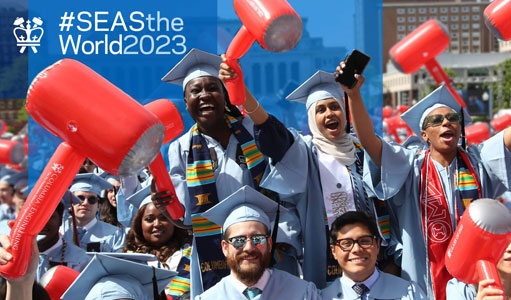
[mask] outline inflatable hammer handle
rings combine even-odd
[[[18,278],[25,274],[29,264],[32,251],[32,240],[44,227],[56,208],[66,190],[74,178],[86,157],[76,152],[71,146],[63,141],[58,147],[46,166],[38,180],[33,188],[21,210],[10,233],[10,240],[11,246],[8,250],[13,256],[12,260],[6,264],[0,266],[0,274],[6,278]]]
[[[184,210],[181,204],[178,200],[176,193],[163,159],[161,153],[159,153],[153,162],[149,166],[151,172],[155,180],[158,191],[167,191],[171,192],[165,196],[173,195],[173,198],[166,208],[169,214],[173,220],[178,220],[184,216]]]
[[[237,78],[226,80],[225,84],[227,89],[230,101],[234,105],[242,105],[245,101],[245,87],[243,79],[243,74],[240,66],[237,60],[243,56],[255,41],[255,39],[248,31],[245,26],[242,26],[231,42],[226,52],[226,62],[234,71],[237,75]]]
[[[455,90],[452,86],[451,81],[449,77],[442,68],[435,58],[434,58],[430,60],[425,64],[425,65],[427,69],[437,84],[440,84],[445,83],[446,88],[448,89],[458,102],[465,110],[467,107],[464,101]]]
[[[488,286],[490,288],[499,289],[503,291],[503,287],[501,282],[497,268],[495,264],[490,262],[486,260],[478,260],[476,264],[476,269],[478,274],[479,280],[480,281],[486,279],[492,279],[496,282],[495,283]]]

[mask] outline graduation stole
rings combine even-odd
[[[447,200],[443,189],[441,180],[430,155],[430,150],[427,150],[425,154],[426,159],[423,164],[421,172],[421,215],[426,244],[434,294],[436,299],[446,299],[445,288],[447,283],[452,277],[448,272],[446,268],[444,259],[447,248],[454,231],[454,227],[451,221]],[[479,182],[468,158],[459,148],[456,156],[457,162],[456,180],[457,186],[455,204],[456,220],[459,220],[460,214],[456,203],[461,202],[466,208],[472,199],[477,199],[482,196]]]
[[[378,220],[378,224],[381,232],[384,239],[390,239],[390,232],[389,213],[385,202],[372,197],[368,197],[364,187],[361,192],[354,177],[356,172],[361,179],[363,175],[364,150],[361,144],[354,140],[352,140],[355,147],[355,155],[358,157],[353,166],[346,166],[350,175],[352,184],[355,204],[358,211],[364,211],[372,215],[374,214],[371,203],[374,203]],[[329,245],[328,244],[327,249],[327,275],[326,282],[328,287],[337,277],[342,276],[342,270],[338,263],[332,255]],[[325,216],[325,227],[327,238],[327,243],[329,244],[330,239],[328,221],[326,214]]]
[[[201,214],[219,202],[216,187],[213,165],[210,152],[205,139],[198,130],[197,123],[192,126],[192,141],[187,163],[187,186],[192,204],[191,208],[192,226],[201,270],[203,290],[208,289],[230,273],[225,258],[221,249],[222,227],[203,217]],[[254,181],[254,185],[258,190],[260,181],[266,167],[266,162],[262,154],[257,147],[253,138],[238,120],[225,114],[226,123],[238,141],[245,159],[248,168]]]
[[[185,293],[190,292],[190,281],[189,274],[190,270],[191,250],[191,246],[183,250],[183,255],[178,265],[177,270],[178,274],[173,278],[168,289],[166,293],[169,296],[173,299],[181,299]]]

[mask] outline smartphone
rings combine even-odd
[[[352,53],[347,56],[345,60],[345,66],[342,74],[336,73],[336,81],[346,86],[350,89],[354,87],[358,80],[354,76],[354,74],[362,74],[362,73],[366,67],[370,60],[370,56],[360,51],[355,49]]]

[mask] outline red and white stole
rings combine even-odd
[[[447,282],[453,277],[448,272],[446,268],[444,259],[449,243],[454,231],[454,226],[452,224],[447,201],[440,177],[428,150],[425,154],[425,159],[421,171],[421,215],[426,244],[434,294],[436,300],[446,300],[446,295],[445,291]],[[463,172],[473,179],[475,189],[463,190],[460,186],[460,182],[457,182],[456,198],[461,197],[463,200],[466,193],[474,193],[481,198],[481,192],[478,179],[466,155],[458,149],[458,165],[457,174]],[[456,204],[456,220],[459,221],[459,212]],[[454,200],[458,203],[458,199]]]

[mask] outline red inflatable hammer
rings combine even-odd
[[[402,72],[410,74],[415,72],[425,65],[427,69],[437,84],[445,83],[445,85],[463,108],[467,107],[463,100],[451,85],[451,80],[439,64],[435,57],[445,50],[448,46],[450,42],[448,31],[444,24],[436,20],[432,19],[422,24],[391,48],[390,53],[391,60],[396,68]]]
[[[165,127],[165,139],[163,143],[166,144],[180,135],[184,128],[181,116],[177,108],[171,101],[164,99],[159,99],[145,105],[145,107],[159,118]],[[158,153],[154,161],[149,166],[151,172],[156,182],[157,189],[161,191],[170,191],[169,195],[173,195],[174,199],[166,208],[170,216],[175,220],[184,216],[184,210],[179,201],[178,200],[176,193],[161,153]]]
[[[502,289],[502,287],[496,266],[511,241],[511,214],[507,208],[498,201],[491,199],[479,199],[470,204],[464,213],[451,240],[445,256],[445,265],[450,274],[456,278],[466,283],[475,284],[484,279],[494,279],[495,283],[492,288]]]
[[[288,51],[294,48],[300,40],[302,33],[302,23],[301,19],[289,4],[284,0],[233,0],[234,8],[243,25],[231,42],[226,52],[226,62],[237,74],[236,78],[226,81],[226,85],[231,103],[235,105],[242,105],[245,101],[245,88],[241,68],[237,60],[242,57],[256,40],[263,48],[272,52],[283,52]]]
[[[495,0],[487,6],[484,11],[485,23],[490,32],[495,36],[500,39],[507,41],[511,39],[511,0]]]
[[[50,66],[37,75],[30,85],[27,96],[27,111],[35,121],[63,140],[54,153],[32,190],[15,222],[10,235],[12,260],[7,264],[0,266],[0,274],[7,278],[17,278],[25,273],[30,260],[32,240],[42,229],[50,217],[81,166],[85,157],[89,157],[93,162],[109,173],[121,175],[136,174],[153,160],[158,153],[164,139],[165,129],[159,119],[130,97],[98,74],[78,61],[67,59],[63,59]]]

